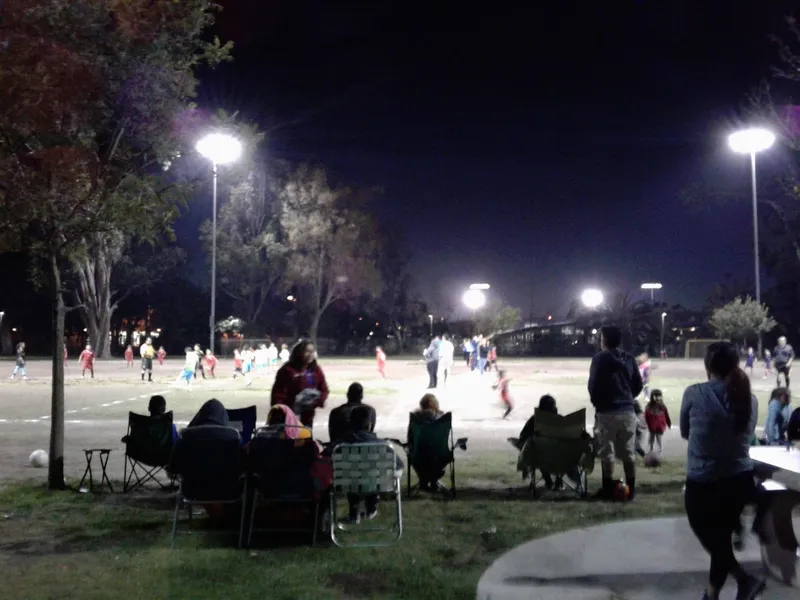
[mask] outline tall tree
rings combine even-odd
[[[288,254],[287,277],[303,291],[299,301],[309,308],[311,316],[309,335],[315,341],[321,318],[329,307],[337,301],[357,299],[365,293],[376,295],[380,292],[380,278],[377,266],[378,248],[375,223],[366,209],[367,192],[360,190],[331,186],[323,169],[303,165],[290,172],[280,190],[281,206],[280,221]]]
[[[491,302],[477,313],[474,321],[476,331],[486,335],[490,335],[515,329],[521,323],[521,309],[504,305],[498,302]]]
[[[748,296],[743,300],[740,296],[726,305],[714,310],[709,322],[718,337],[743,342],[757,338],[762,334],[771,331],[776,325],[775,320],[770,317],[768,308]]]
[[[217,227],[217,267],[220,274],[221,290],[235,301],[235,309],[249,327],[255,326],[259,319],[267,302],[284,272],[286,261],[286,251],[283,245],[278,211],[279,205],[276,194],[265,171],[254,168],[245,176],[244,180],[230,188],[228,199],[219,212]],[[201,226],[201,236],[209,253],[212,240],[212,223],[208,221]]]
[[[214,3],[206,0],[17,0],[0,5],[3,45],[0,55],[0,207],[3,215],[0,236],[13,247],[25,247],[34,258],[38,282],[47,284],[53,298],[53,343],[49,488],[64,488],[64,403],[63,354],[66,286],[64,276],[72,261],[85,251],[86,243],[101,236],[134,236],[147,241],[166,226],[175,213],[170,182],[164,182],[162,166],[176,155],[181,146],[181,126],[188,122],[188,103],[196,84],[193,71],[200,62],[216,62],[227,57],[229,48],[216,41],[208,43],[200,36],[213,19]]]

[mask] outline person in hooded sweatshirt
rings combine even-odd
[[[620,350],[622,336],[619,327],[603,327],[601,331],[601,342],[602,350],[592,358],[588,387],[591,402],[595,409],[595,436],[602,469],[602,487],[597,498],[606,499],[613,498],[615,482],[614,477],[615,458],[623,463],[626,483],[629,488],[629,499],[634,499],[636,474],[635,465],[637,421],[635,409],[635,398],[641,393],[643,385],[637,361],[634,357]]]
[[[704,600],[716,600],[729,574],[734,576],[738,585],[737,600],[752,600],[760,595],[765,586],[764,580],[747,574],[736,560],[733,550],[734,534],[740,527],[740,516],[745,505],[754,495],[753,463],[749,456],[750,443],[757,421],[758,403],[751,391],[750,380],[739,365],[739,356],[736,347],[728,342],[715,342],[708,346],[704,363],[709,381],[690,386],[685,390],[680,411],[680,435],[689,442],[685,494],[685,508],[690,526],[711,559],[707,588],[703,596]]]

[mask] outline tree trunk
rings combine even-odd
[[[89,335],[89,341],[92,345],[97,358],[103,359],[111,357],[109,339],[110,322],[114,309],[111,302],[111,273],[113,266],[113,260],[110,255],[110,251],[105,245],[101,245],[95,255],[88,257],[73,265],[78,276],[78,300],[83,307],[81,313]]]
[[[61,276],[56,256],[51,256],[51,272],[53,287],[53,318],[52,322],[53,338],[52,374],[51,391],[51,425],[49,451],[48,482],[48,488],[52,490],[62,490],[66,487],[64,476],[64,372],[63,362],[65,317],[66,310],[61,288]]]
[[[317,346],[317,338],[319,325],[321,318],[322,314],[321,310],[317,309],[314,313],[309,330],[309,337],[312,342]]]

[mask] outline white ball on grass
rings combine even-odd
[[[30,465],[35,468],[43,468],[48,466],[49,459],[48,455],[43,449],[38,449],[30,454],[29,461]]]

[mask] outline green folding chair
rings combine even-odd
[[[454,449],[459,448],[466,451],[467,438],[461,438],[454,442],[452,426],[452,413],[446,413],[434,421],[425,420],[416,413],[410,413],[407,441],[403,446],[406,450],[410,467],[407,471],[407,489],[409,497],[413,490],[429,489],[442,491],[454,498],[456,493],[455,472],[455,460]],[[448,469],[450,476],[450,488],[439,481],[445,476]],[[411,469],[417,474],[418,482],[412,489],[411,480]]]
[[[579,497],[584,498],[588,495],[587,480],[594,467],[594,454],[592,439],[586,430],[586,410],[582,409],[568,415],[560,415],[536,409],[534,415],[535,420],[534,433],[525,443],[518,459],[518,470],[522,471],[523,477],[531,475],[531,488],[535,497],[539,498],[561,487],[572,491]]]

